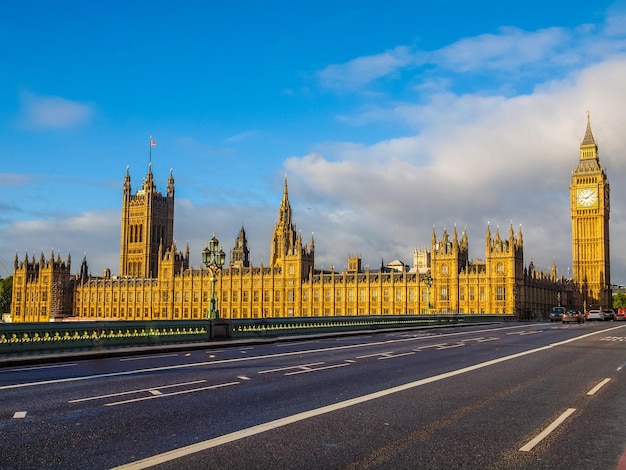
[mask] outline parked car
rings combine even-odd
[[[581,312],[574,310],[567,310],[561,317],[561,319],[562,323],[575,322],[579,323],[583,323],[585,321],[585,317]]]
[[[616,320],[626,320],[626,308],[619,308],[616,314],[615,319]]]
[[[562,316],[566,311],[567,310],[563,307],[553,307],[550,312],[549,314],[549,318],[551,322],[558,321],[560,321]]]
[[[607,320],[615,320],[615,311],[612,309],[603,309],[602,311],[604,315],[604,319]]]
[[[594,320],[598,320],[603,321],[604,319],[604,314],[602,310],[598,309],[590,309],[586,314],[586,320],[590,321]]]

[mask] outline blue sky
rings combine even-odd
[[[626,93],[626,2],[466,2],[458,1],[174,2],[51,2],[23,0],[0,3],[0,189],[0,260],[11,270],[14,254],[71,253],[75,272],[84,253],[94,275],[108,267],[118,273],[122,176],[129,165],[134,190],[138,188],[148,166],[150,134],[158,144],[151,155],[158,188],[164,190],[171,167],[176,183],[176,242],[181,249],[189,242],[194,267],[199,267],[203,245],[215,232],[228,253],[242,224],[246,228],[253,265],[267,263],[272,230],[287,174],[294,221],[307,241],[314,231],[317,267],[343,269],[349,253],[361,253],[365,266],[400,259],[412,265],[414,248],[429,247],[432,231],[468,230],[471,258],[483,258],[486,227],[507,233],[510,225],[523,230],[525,262],[547,271],[554,260],[565,277],[571,265],[571,222],[569,214],[569,181],[586,125],[587,108],[611,186],[612,282],[626,283],[625,163]]]

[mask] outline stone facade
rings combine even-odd
[[[285,179],[282,198],[270,242],[270,261],[268,266],[250,264],[245,231],[242,227],[234,242],[228,265],[217,275],[216,290],[220,314],[222,318],[249,318],[456,313],[493,314],[509,313],[528,318],[543,318],[553,305],[563,305],[580,309],[592,303],[610,305],[608,202],[609,188],[605,173],[600,167],[589,121],[581,149],[578,169],[573,173],[570,188],[574,279],[559,277],[555,266],[548,272],[536,271],[532,262],[524,266],[522,231],[509,226],[508,233],[501,234],[499,227],[485,229],[485,259],[470,260],[468,234],[444,229],[439,237],[433,228],[430,249],[415,250],[412,269],[400,262],[375,269],[362,268],[360,255],[348,255],[347,269],[341,272],[316,269],[314,239],[304,242],[294,223]],[[77,274],[71,275],[71,257],[64,261],[53,253],[48,257],[15,259],[12,307],[12,320],[18,322],[46,321],[65,316],[96,319],[143,320],[201,319],[207,316],[211,287],[211,274],[206,268],[190,268],[188,246],[179,251],[173,240],[174,204],[174,181],[171,170],[165,197],[155,189],[151,165],[141,187],[133,196],[129,171],[124,178],[120,258],[120,277],[112,276],[107,269],[103,276],[91,276],[84,258]]]
[[[590,119],[588,114],[587,127],[580,149],[579,162],[577,168],[573,171],[570,184],[570,200],[572,223],[572,258],[573,278],[579,295],[578,303],[586,307],[610,307],[612,303],[610,276],[610,245],[609,240],[610,190],[607,176],[600,164],[597,145],[591,130]]]

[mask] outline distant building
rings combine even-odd
[[[375,269],[363,268],[360,254],[348,254],[347,268],[341,271],[316,269],[314,239],[304,242],[293,221],[286,178],[277,219],[271,236],[269,265],[251,266],[244,227],[233,242],[228,265],[218,274],[216,287],[220,316],[226,318],[249,318],[454,313],[498,314],[505,313],[531,318],[543,317],[554,304],[580,308],[593,304],[610,305],[609,234],[609,187],[605,173],[600,166],[589,120],[581,147],[578,168],[573,172],[570,187],[572,226],[573,280],[559,277],[554,263],[549,273],[536,270],[533,263],[524,264],[522,231],[514,232],[512,225],[505,234],[486,226],[484,259],[470,260],[468,233],[443,230],[439,237],[434,228],[429,249],[414,250],[412,268],[397,260]],[[157,191],[150,166],[140,189],[132,195],[130,174],[127,168],[123,186],[120,262],[120,276],[114,277],[107,268],[101,277],[90,275],[85,257],[76,275],[71,274],[71,257],[64,261],[54,252],[49,256],[14,258],[12,320],[19,322],[39,322],[65,316],[98,319],[147,320],[205,318],[209,303],[211,277],[207,268],[190,268],[188,244],[183,252],[174,244],[174,180],[171,170],[165,195]]]

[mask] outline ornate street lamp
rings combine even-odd
[[[202,262],[209,270],[211,274],[210,283],[211,281],[211,294],[209,306],[207,313],[207,317],[210,319],[215,319],[219,318],[219,314],[215,292],[216,274],[220,272],[225,262],[225,253],[219,246],[219,242],[214,233],[210,241],[206,245],[204,250],[202,250]]]
[[[430,290],[433,284],[433,279],[431,275],[430,269],[429,269],[426,274],[424,278],[424,284],[426,285],[427,289],[427,306],[426,313],[429,314],[430,312],[431,305],[430,300]]]

